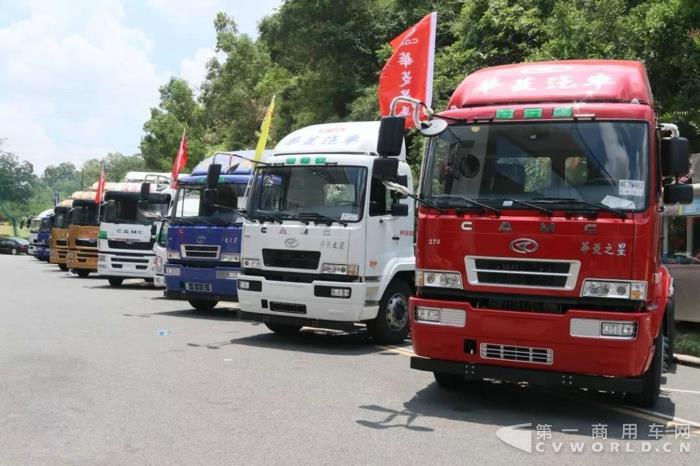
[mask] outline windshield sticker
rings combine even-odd
[[[635,203],[629,199],[625,199],[610,195],[606,195],[604,199],[600,203],[611,208],[622,209],[635,209]]]
[[[618,191],[619,195],[625,196],[644,197],[645,191],[645,182],[642,180],[636,180],[620,179],[619,184]]]
[[[340,219],[342,221],[357,221],[359,217],[357,213],[351,213],[345,212],[341,214]]]

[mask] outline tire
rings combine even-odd
[[[389,285],[379,303],[379,310],[376,318],[367,322],[368,331],[374,342],[378,344],[398,344],[405,340],[409,331],[409,315],[408,300],[413,292],[410,286],[400,279],[394,279]]]
[[[209,300],[187,300],[193,308],[199,311],[209,311],[213,309],[219,301]]]
[[[68,268],[66,264],[59,264],[59,267],[61,271],[68,271]]]
[[[298,325],[292,325],[273,323],[266,323],[265,325],[273,332],[279,336],[288,337],[294,336],[298,334],[302,326]]]
[[[668,302],[664,322],[664,343],[663,347],[664,351],[663,367],[664,373],[673,370],[674,364],[674,352],[675,330],[675,302],[673,297],[671,297]]]
[[[664,345],[664,337],[663,332],[661,329],[654,341],[655,348],[652,362],[647,372],[641,376],[642,386],[642,392],[630,395],[630,400],[634,405],[645,408],[653,408],[657,401],[660,393],[661,377],[663,366],[664,353],[663,349]]]
[[[458,375],[449,373],[437,372],[433,372],[434,377],[436,382],[440,387],[448,389],[452,389],[456,388],[463,382],[464,378]]]
[[[17,255],[17,250],[18,249],[14,248],[11,250],[11,254],[13,255]]]
[[[110,286],[115,287],[121,287],[123,282],[123,279],[121,278],[110,278],[108,279]]]
[[[86,278],[90,275],[90,271],[88,270],[76,270],[78,277],[82,278]]]

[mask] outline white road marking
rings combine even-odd
[[[700,395],[700,391],[689,390],[683,389],[679,389],[664,387],[662,387],[662,391],[672,392],[685,393]]]

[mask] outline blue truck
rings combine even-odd
[[[200,162],[189,175],[183,176],[179,179],[169,218],[165,223],[162,235],[166,238],[167,250],[167,259],[163,267],[166,288],[164,295],[169,299],[188,301],[192,307],[198,310],[211,310],[220,301],[238,302],[236,280],[240,270],[240,258],[242,227],[245,214],[238,212],[245,208],[247,187],[254,171],[254,151],[236,151],[217,154]],[[262,158],[263,162],[270,154],[266,151]]]
[[[48,262],[50,257],[50,235],[53,224],[54,214],[54,208],[43,211],[35,217],[32,218],[30,225],[30,253],[37,259]]]

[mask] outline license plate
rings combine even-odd
[[[212,291],[211,284],[207,283],[189,283],[189,282],[184,284],[187,291],[200,292],[210,292]]]

